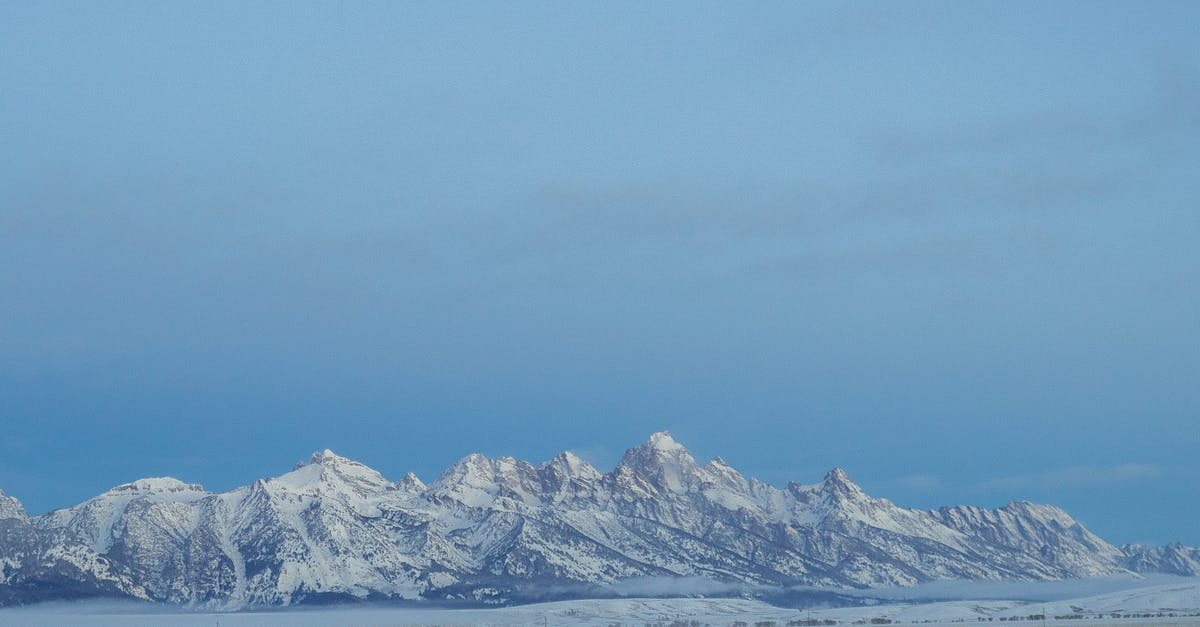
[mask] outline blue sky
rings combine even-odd
[[[468,451],[541,460],[571,448],[607,470],[625,449],[666,428],[702,458],[720,455],[744,472],[775,483],[816,481],[830,466],[843,466],[869,491],[915,507],[1028,499],[1059,504],[1111,542],[1200,542],[1200,287],[1200,54],[1197,3],[541,3],[180,3],[6,3],[0,21],[0,486],[38,512],[74,503],[137,476],[171,475],[221,490],[283,472],[314,449],[331,448],[396,478],[411,469],[427,479]]]

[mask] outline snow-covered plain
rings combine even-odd
[[[56,604],[0,610],[0,625],[27,626],[72,625],[91,627],[169,625],[238,627],[288,626],[431,625],[656,625],[687,624],[732,625],[737,623],[786,625],[827,624],[831,620],[840,625],[998,623],[1038,626],[1044,622],[1031,616],[1046,615],[1046,625],[1200,625],[1200,581],[1184,581],[1058,601],[1032,601],[981,600],[886,604],[858,607],[811,610],[781,608],[750,599],[616,599],[567,601],[494,609],[449,609],[398,607],[335,607],[257,612],[221,613],[172,611],[118,603],[91,602],[75,604]]]

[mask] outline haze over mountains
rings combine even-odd
[[[325,450],[287,473],[220,494],[171,478],[148,478],[121,485],[78,505],[30,518],[17,500],[0,492],[0,605],[96,595],[224,607],[271,606],[353,599],[418,599],[497,604],[536,600],[614,595],[613,584],[643,578],[701,578],[781,591],[798,585],[843,588],[907,585],[943,579],[1036,581],[1129,573],[1200,574],[1200,548],[1115,546],[1094,535],[1058,507],[1019,502],[996,509],[961,506],[915,511],[866,494],[838,467],[814,485],[791,483],[781,489],[744,476],[718,458],[702,464],[668,434],[661,431],[627,452],[611,472],[602,473],[569,451],[539,465],[515,459],[468,454],[427,485],[411,473],[394,482],[367,466]]]

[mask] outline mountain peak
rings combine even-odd
[[[866,496],[865,492],[857,485],[845,470],[839,467],[833,467],[824,477],[819,486],[820,491],[840,500],[848,499],[853,500]]]
[[[319,464],[326,465],[353,461],[341,456],[327,448],[322,451],[314,452],[309,459],[308,464]]]
[[[585,461],[572,451],[564,451],[555,457],[554,459],[559,460],[570,466],[576,466],[587,463]]]
[[[854,484],[853,480],[845,470],[840,467],[834,467],[826,473],[823,479],[823,482],[829,484]]]
[[[639,447],[628,449],[614,471],[613,476],[627,483],[622,477],[639,477],[658,491],[685,493],[696,478],[698,467],[695,460],[687,449],[676,441],[664,430],[651,435],[647,442]],[[629,485],[637,485],[636,480]]]
[[[415,473],[410,471],[403,476],[400,480],[396,482],[396,486],[403,490],[413,492],[423,492],[427,490],[427,486]]]
[[[566,478],[577,478],[598,479],[601,475],[593,466],[573,452],[565,451],[539,466],[539,470],[549,470],[559,472]]]
[[[654,450],[665,451],[675,451],[684,449],[684,447],[671,437],[668,431],[665,430],[654,433],[648,438],[647,445]]]
[[[695,466],[695,461],[690,452],[681,444],[671,437],[669,433],[665,431],[653,433],[642,446],[628,449],[617,466],[633,464],[639,466],[643,466],[647,463],[654,465],[660,464],[665,460],[684,461],[687,465]]]
[[[737,470],[732,467],[721,457],[715,457],[702,468],[707,481],[712,485],[737,492],[743,492],[748,489],[749,483]]]
[[[329,449],[318,452],[314,452],[307,463],[297,465],[297,468],[316,465],[325,468],[334,469],[343,474],[358,475],[380,475],[377,471],[358,461],[340,455]]]
[[[171,477],[152,477],[144,478],[116,486],[108,490],[107,494],[149,494],[179,492],[204,492],[204,487],[198,484],[190,484]]]
[[[318,452],[314,452],[307,462],[296,464],[293,471],[269,480],[271,484],[298,490],[312,490],[321,491],[337,484],[360,494],[377,493],[391,485],[379,472],[357,461],[339,455],[328,449]],[[339,491],[344,488],[334,488]]]
[[[429,484],[429,491],[436,495],[450,497],[473,506],[484,506],[492,501],[498,491],[496,483],[496,466],[490,459],[479,453],[471,453],[461,458],[445,470]]]
[[[0,520],[11,519],[28,520],[28,515],[23,506],[16,498],[7,495],[0,489]]]

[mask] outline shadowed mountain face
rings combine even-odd
[[[799,585],[842,586],[910,585],[936,579],[1039,580],[1115,574],[1128,571],[1200,575],[1197,550],[1181,546],[1114,548],[1054,506],[1016,503],[994,510],[963,506],[930,511],[905,509],[864,493],[842,469],[833,469],[816,485],[789,484],[783,490],[743,476],[719,458],[702,465],[664,431],[628,451],[612,471],[604,475],[569,451],[539,466],[511,458],[463,457],[427,486],[412,473],[393,483],[372,469],[326,450],[285,474],[220,494],[170,478],[143,479],[119,486],[77,506],[30,518],[16,500],[0,492],[0,604],[82,596],[113,595],[178,603],[233,607],[376,598],[448,600],[501,603],[540,598],[605,595],[605,586],[628,578],[684,576],[769,586]]]

